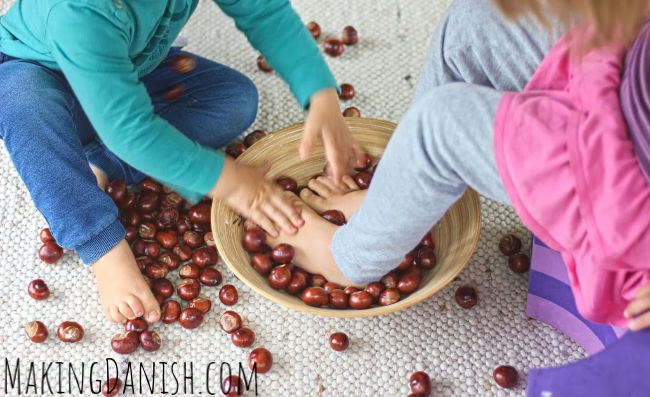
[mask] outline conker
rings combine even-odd
[[[181,310],[181,306],[177,301],[173,300],[168,301],[164,302],[161,308],[161,321],[166,324],[172,323],[178,320]]]
[[[329,301],[329,296],[325,289],[321,287],[312,286],[304,290],[301,295],[303,302],[310,306],[318,307],[326,305]]]
[[[434,251],[431,246],[425,246],[420,248],[417,252],[416,263],[419,266],[423,269],[432,269],[436,264],[436,259]]]
[[[205,268],[201,273],[199,277],[200,282],[204,285],[209,286],[216,286],[220,284],[222,280],[222,276],[220,272],[216,269],[212,268]]]
[[[399,290],[395,288],[387,288],[379,294],[378,304],[381,306],[385,306],[393,304],[399,301],[401,297]]]
[[[289,284],[292,278],[292,274],[290,270],[285,266],[278,266],[271,270],[268,276],[268,282],[271,287],[278,290],[286,288]]]
[[[343,100],[347,100],[352,99],[355,95],[355,89],[353,85],[346,83],[340,85],[340,89],[339,98]]]
[[[318,39],[320,37],[321,33],[321,29],[319,25],[319,24],[314,21],[311,21],[306,24],[307,29],[309,30],[311,34],[314,39]]]
[[[172,250],[173,253],[178,256],[181,262],[182,262],[186,261],[190,259],[192,255],[192,249],[188,246],[184,244],[177,244]]]
[[[400,271],[404,271],[409,269],[414,263],[414,259],[413,254],[414,253],[410,252],[405,255],[405,256],[402,262],[397,266],[396,270]]]
[[[360,110],[356,107],[348,107],[342,113],[344,117],[361,117],[361,115]]]
[[[185,53],[181,53],[173,58],[171,62],[171,67],[176,73],[183,74],[187,74],[193,71],[196,67],[196,60],[194,56]]]
[[[352,293],[349,297],[349,306],[354,309],[360,310],[369,308],[373,302],[373,296],[369,292],[365,291],[359,291]]]
[[[42,322],[38,321],[33,321],[25,325],[25,330],[28,337],[32,342],[37,343],[42,343],[48,337],[48,332],[46,326]]]
[[[172,296],[174,292],[174,286],[171,281],[165,278],[161,278],[153,281],[151,289],[153,293],[161,296],[164,298],[168,298]],[[137,332],[142,332],[141,330]]]
[[[124,210],[134,208],[136,204],[136,195],[133,193],[127,193],[126,197],[120,208]]]
[[[161,210],[157,217],[157,223],[164,228],[170,228],[175,227],[178,223],[179,218],[178,211],[173,208],[169,208]],[[166,249],[171,249],[178,241],[178,235],[176,231],[177,230],[169,229],[158,233],[155,237]]]
[[[280,186],[283,190],[292,192],[296,192],[298,187],[296,180],[290,177],[281,177],[276,180],[276,184]]]
[[[153,213],[158,207],[159,205],[159,195],[151,191],[144,191],[140,195],[136,204],[138,211],[140,211],[141,215]]]
[[[238,293],[236,288],[233,285],[227,284],[220,289],[219,298],[223,304],[228,305],[226,306],[231,306],[237,303],[238,299]]]
[[[164,278],[168,275],[169,271],[167,267],[163,262],[155,261],[145,266],[145,274],[152,279],[160,279]]]
[[[291,279],[289,283],[284,290],[290,294],[295,295],[302,292],[307,286],[308,275],[304,272],[296,271],[292,273]]]
[[[120,216],[120,221],[121,221],[123,225],[127,226],[138,227],[141,221],[141,217],[140,215],[136,210],[131,209],[123,212]]]
[[[252,146],[255,143],[263,138],[267,135],[266,131],[257,129],[259,130],[255,130],[249,134],[244,138],[244,144],[248,147]]]
[[[188,301],[198,297],[201,287],[199,282],[195,279],[183,279],[180,283],[177,288],[177,293],[180,298]]]
[[[84,331],[81,325],[75,322],[66,321],[61,323],[57,329],[57,335],[60,340],[67,343],[72,343],[80,341],[83,337]]]
[[[255,335],[253,331],[246,327],[242,327],[235,331],[231,334],[231,338],[232,342],[235,346],[243,348],[251,346],[255,340]]]
[[[381,293],[382,293],[385,288],[384,288],[383,284],[382,284],[378,282],[373,282],[375,283],[368,284],[365,288],[364,290],[372,295],[373,299],[373,302],[377,302]]]
[[[178,268],[180,264],[180,258],[175,254],[171,252],[163,252],[162,254],[158,256],[157,260],[165,264],[170,271]]]
[[[209,247],[216,247],[216,245],[213,234],[211,231],[206,233],[203,235],[205,245]]]
[[[201,202],[191,207],[188,213],[190,220],[195,223],[210,223],[211,206],[208,202]]]
[[[48,242],[49,241],[55,241],[53,237],[49,228],[45,228],[40,231],[39,236],[40,240],[44,243]]]
[[[162,185],[154,180],[150,178],[145,178],[139,183],[140,191],[143,192],[147,191],[148,192],[152,192],[158,194],[162,191]]]
[[[186,231],[183,235],[182,239],[184,244],[185,244],[191,248],[196,248],[200,247],[203,243],[203,239],[202,236],[198,233],[192,230],[188,231]]]
[[[260,227],[255,227],[245,232],[243,236],[242,243],[245,250],[251,253],[258,253],[262,252],[266,243],[266,234]]]
[[[329,292],[329,304],[332,308],[339,309],[347,309],[349,305],[349,296],[344,290],[336,289]]]
[[[139,340],[140,344],[145,351],[155,351],[159,349],[161,345],[161,339],[156,332],[151,330],[143,331],[139,336]]]
[[[290,263],[294,256],[294,248],[288,244],[282,243],[277,245],[272,249],[271,253],[271,257],[273,261],[279,264],[285,264]]]
[[[259,373],[265,373],[269,371],[273,363],[273,359],[271,354],[266,348],[260,347],[255,349],[250,353],[249,358],[249,367],[251,370],[255,369]]]
[[[518,273],[524,273],[530,269],[530,262],[529,257],[525,254],[521,253],[517,253],[510,256],[508,262],[510,267],[513,272]]]
[[[239,314],[233,311],[227,311],[222,314],[220,321],[220,326],[226,333],[230,333],[234,332],[240,328],[242,324],[242,320]]]
[[[160,254],[160,246],[155,241],[151,240],[140,240],[144,242],[144,250],[143,254],[149,257],[153,258],[157,258]]]
[[[195,298],[191,300],[190,300],[188,305],[191,309],[192,308],[200,310],[204,314],[210,311],[211,307],[211,302],[209,299],[203,298]]]
[[[53,264],[59,260],[63,254],[63,250],[56,242],[52,241],[48,241],[41,246],[38,251],[39,258],[43,261],[49,264]]]
[[[127,320],[125,324],[125,331],[127,332],[131,331],[139,333],[146,331],[148,328],[148,323],[142,318],[137,318],[135,319]]]
[[[114,336],[111,341],[111,347],[116,353],[121,354],[130,354],[136,351],[139,345],[139,340],[138,333],[133,331],[127,331],[129,332],[119,333]]]
[[[337,57],[341,55],[344,51],[344,47],[343,42],[337,39],[326,39],[323,45],[323,49],[325,53],[333,57]]]
[[[222,385],[222,390],[223,394],[227,397],[243,395],[243,387],[241,379],[235,375],[231,375],[223,380]]]
[[[362,189],[367,189],[369,188],[372,177],[372,176],[369,172],[365,171],[360,171],[354,178],[354,179],[358,186]]]
[[[499,243],[499,249],[505,256],[510,256],[516,253],[520,252],[522,244],[520,239],[512,234],[505,234],[501,239]]]
[[[201,271],[201,270],[196,264],[192,263],[188,263],[180,267],[179,272],[179,276],[184,279],[196,279],[200,277]]]
[[[242,143],[234,142],[230,144],[229,144],[226,149],[226,154],[234,158],[240,157],[239,156],[246,150],[246,146]]]
[[[251,259],[252,265],[257,272],[263,275],[267,275],[273,267],[273,262],[271,258],[271,252],[263,253],[254,255]]]
[[[143,222],[143,223],[139,225],[138,232],[139,237],[145,239],[152,239],[156,236],[157,230],[156,226],[151,222]]]
[[[311,276],[311,286],[320,287],[321,287],[328,282],[327,281],[324,276],[323,276],[319,274],[315,274]]]
[[[332,292],[334,290],[338,289],[342,290],[343,288],[342,286],[336,283],[332,282],[328,282],[324,284],[323,287],[328,294]]]
[[[193,253],[192,258],[193,263],[202,268],[210,267],[216,265],[218,260],[218,255],[216,249],[211,247],[203,247],[198,249]]]
[[[341,211],[337,210],[327,210],[322,213],[322,217],[328,221],[336,225],[341,226],[347,223],[346,222],[345,216]]]
[[[269,73],[273,71],[273,69],[262,55],[258,55],[256,62],[259,69],[264,72]],[[251,145],[246,145],[249,146]]]
[[[341,332],[337,332],[330,336],[329,341],[331,348],[336,351],[342,351],[346,350],[349,345],[349,339],[346,334]]]
[[[431,233],[429,232],[428,231],[422,239],[420,243],[421,246],[431,247],[433,248],[435,244]]]
[[[110,378],[109,380],[104,382],[102,386],[102,392],[103,396],[108,397],[113,397],[118,395],[120,391],[122,384],[121,380],[118,378]]]
[[[188,216],[186,215],[181,215],[181,216],[176,226],[176,230],[178,234],[182,236],[186,231],[191,230],[192,225],[190,220]]]
[[[347,45],[353,45],[357,43],[358,41],[358,34],[355,28],[351,26],[347,26],[343,29],[342,36],[342,42]]]
[[[409,384],[412,392],[417,394],[421,394],[425,396],[429,395],[431,391],[431,384],[429,376],[425,372],[419,371],[414,373],[413,373],[409,379]]]
[[[115,204],[119,207],[121,207],[121,204],[125,201],[127,194],[127,188],[126,183],[122,180],[113,180],[108,184],[106,188],[106,192],[111,198]]]
[[[420,283],[421,279],[419,275],[410,273],[409,274],[405,274],[398,280],[397,288],[401,294],[407,294],[412,292],[416,290]]]
[[[382,277],[381,282],[386,288],[396,288],[399,281],[399,274],[395,272],[391,272]]]
[[[50,293],[49,289],[47,285],[42,279],[37,279],[30,282],[27,289],[28,293],[33,299],[38,300],[43,300],[48,297]]]
[[[472,307],[476,305],[478,298],[475,289],[469,286],[461,286],[456,290],[455,297],[457,303],[462,307],[467,309]]]
[[[519,377],[517,370],[514,367],[507,365],[503,366],[500,366],[495,369],[493,373],[493,377],[498,385],[504,388],[512,388],[517,384]]]
[[[134,241],[138,236],[138,230],[135,226],[126,225],[125,228],[125,240],[130,243]]]
[[[356,287],[352,286],[346,286],[348,287],[344,288],[344,291],[348,296],[355,292],[359,291],[360,290]]]
[[[192,308],[187,308],[182,310],[179,317],[179,322],[181,326],[187,329],[193,329],[197,327],[202,323],[203,319],[203,314],[200,310]]]
[[[163,227],[173,227],[177,223],[180,218],[179,210],[183,204],[184,200],[180,195],[174,192],[171,192],[164,195],[161,201],[160,205],[163,210],[158,216],[158,221],[166,225]],[[165,210],[170,210],[173,209],[177,211],[175,212],[171,211],[164,213]],[[176,222],[174,222],[170,225],[167,224],[176,218]]]

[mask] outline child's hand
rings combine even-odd
[[[261,167],[253,167],[237,163],[231,158],[227,156],[222,173],[215,186],[209,194],[211,197],[221,199],[237,212],[253,221],[274,237],[278,236],[278,225],[285,233],[295,234],[304,223],[298,210],[284,194],[283,190],[276,184],[264,178],[264,174],[268,171],[268,165]]]
[[[344,189],[345,185],[342,180],[343,175],[349,175],[356,164],[360,162],[363,151],[348,129],[345,123],[339,107],[337,91],[333,89],[325,89],[313,95],[310,102],[310,109],[306,121],[302,140],[299,149],[300,157],[304,160],[308,158],[315,143],[320,139],[323,143],[328,163],[327,171],[331,174],[336,185]]]
[[[636,331],[650,327],[650,283],[641,287],[637,292],[634,300],[627,307],[624,314],[626,318],[632,318],[628,324],[629,328],[633,331]]]

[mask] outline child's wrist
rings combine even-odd
[[[226,156],[221,174],[213,187],[207,195],[213,199],[224,199],[229,196],[236,186],[236,182],[237,166],[234,160],[228,156]]]

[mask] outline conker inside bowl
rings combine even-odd
[[[375,306],[361,310],[308,306],[297,296],[290,295],[284,291],[273,289],[265,276],[261,275],[251,264],[251,258],[241,245],[244,228],[242,218],[222,202],[214,199],[211,216],[212,229],[220,256],[238,278],[267,299],[293,309],[314,314],[333,317],[365,317],[390,313],[411,306],[428,298],[440,290],[453,280],[469,261],[478,243],[481,221],[479,197],[473,190],[468,189],[460,200],[453,205],[432,231],[435,248],[436,265],[432,270],[424,270],[419,288],[396,303],[384,306]],[[322,146],[315,147],[309,159],[303,162],[299,159],[298,148],[305,124],[296,124],[273,133],[257,142],[235,160],[245,164],[260,164],[270,160],[273,166],[265,177],[274,180],[282,176],[294,178],[300,186],[306,186],[309,179],[314,175],[322,173],[325,163],[325,156]],[[351,132],[366,151],[375,159],[380,158],[396,126],[393,122],[366,118],[346,118],[346,122]]]

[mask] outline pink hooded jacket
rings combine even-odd
[[[650,190],[638,163],[621,110],[619,94],[625,51],[622,47],[600,48],[589,52],[579,59],[570,58],[568,40],[562,39],[551,50],[523,92],[505,94],[500,103],[495,120],[495,153],[498,170],[516,211],[528,228],[552,248],[561,252],[567,265],[578,311],[589,320],[625,327],[628,323],[622,314],[640,286],[650,282]]]

